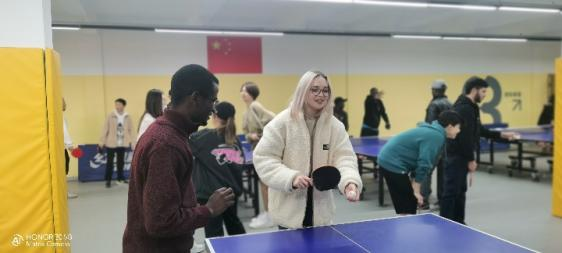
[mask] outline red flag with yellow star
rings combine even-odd
[[[235,37],[207,36],[207,49],[208,67],[211,72],[216,73],[262,73],[262,61],[261,38],[251,37]]]

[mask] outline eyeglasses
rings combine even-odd
[[[325,97],[329,97],[331,93],[331,92],[330,88],[326,87],[327,88],[320,89],[320,88],[315,86],[315,87],[310,88],[311,93],[315,96],[320,96],[321,94]]]

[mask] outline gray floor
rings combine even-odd
[[[533,182],[528,174],[516,175],[512,178],[508,177],[503,164],[496,164],[494,174],[487,173],[484,167],[480,167],[480,172],[476,173],[473,186],[469,189],[467,205],[467,222],[470,226],[541,252],[559,252],[562,247],[562,219],[555,218],[550,214],[551,202],[551,176],[544,176],[540,182]],[[103,183],[81,183],[74,181],[68,183],[70,190],[79,194],[79,198],[69,200],[69,205],[71,232],[73,236],[72,247],[72,252],[83,253],[103,253],[121,252],[121,241],[126,219],[127,185],[121,185],[106,189]],[[363,179],[367,187],[366,200],[356,204],[350,204],[338,195],[337,200],[337,214],[335,219],[336,223],[395,216],[391,206],[380,208],[376,202],[377,194],[373,177],[366,174]],[[247,225],[253,214],[252,210],[241,203],[239,207],[240,215],[249,233],[258,231],[249,229]],[[202,231],[198,230],[196,234],[196,241],[203,242],[204,238]],[[538,167],[546,171],[546,160],[539,160]],[[506,154],[499,154],[497,160],[506,164]],[[386,201],[390,204],[390,199],[387,194]]]

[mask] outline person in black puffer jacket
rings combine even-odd
[[[212,119],[215,129],[205,129],[197,132],[191,135],[189,142],[194,158],[194,163],[193,182],[195,186],[196,194],[198,202],[202,205],[206,204],[210,196],[218,189],[224,187],[228,187],[232,188],[236,196],[234,205],[228,208],[223,214],[209,220],[208,224],[205,228],[205,235],[207,238],[220,236],[224,236],[223,225],[224,224],[229,235],[244,234],[245,230],[237,214],[237,206],[236,199],[241,195],[243,190],[241,177],[244,163],[244,156],[241,145],[236,135],[236,128],[234,122],[235,109],[233,105],[227,102],[222,102],[216,105],[216,111],[212,114]]]
[[[425,122],[430,124],[437,119],[442,112],[450,110],[453,106],[445,94],[447,87],[446,83],[442,80],[435,80],[431,86],[432,90],[432,95],[433,97],[426,110]],[[421,193],[424,198],[424,204],[422,205],[422,209],[426,210],[430,208],[429,202],[429,198],[432,192],[431,186],[433,169],[429,171],[426,181],[422,183],[421,188]],[[438,200],[441,198],[443,182],[443,178],[444,160],[443,155],[440,160],[436,163],[437,167],[437,196]]]
[[[438,119],[439,115],[443,112],[451,109],[452,105],[445,93],[446,93],[447,87],[446,83],[442,80],[435,80],[432,85],[432,99],[426,110],[426,114],[425,121],[426,123],[430,123]]]

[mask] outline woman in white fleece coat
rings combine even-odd
[[[316,71],[308,71],[302,76],[296,89],[289,107],[278,115],[265,127],[262,138],[254,151],[253,162],[260,178],[269,188],[269,209],[272,220],[282,228],[299,228],[303,227],[327,225],[331,224],[335,211],[335,206],[332,191],[319,191],[314,188],[310,176],[313,170],[326,165],[334,166],[340,171],[341,179],[338,188],[350,202],[358,201],[362,186],[357,164],[357,159],[343,124],[333,116],[333,107],[331,103],[331,88],[327,78],[323,73]]]

